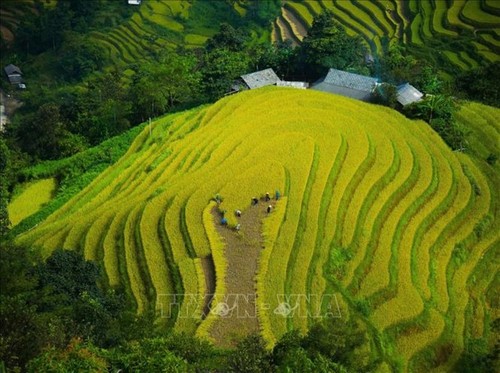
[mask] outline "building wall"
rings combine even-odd
[[[322,82],[311,87],[311,89],[317,90],[330,93],[338,94],[343,96],[352,98],[357,99],[363,101],[370,101],[371,97],[371,92],[361,91],[349,88],[337,86],[328,83]]]

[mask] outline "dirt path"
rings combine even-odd
[[[255,300],[256,296],[256,283],[255,278],[258,266],[258,258],[263,247],[262,222],[267,213],[266,208],[270,204],[274,207],[276,201],[272,200],[268,202],[262,200],[255,206],[250,206],[244,211],[239,219],[241,228],[239,232],[231,228],[220,225],[220,217],[215,207],[212,211],[217,231],[225,241],[225,255],[227,262],[227,267],[225,283],[226,287],[226,297],[220,303],[211,305],[211,312],[220,315],[212,326],[211,333],[212,337],[216,340],[216,344],[225,347],[231,347],[235,345],[235,340],[252,333],[259,333],[259,320],[258,320]]]

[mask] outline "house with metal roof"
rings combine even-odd
[[[299,89],[306,89],[309,87],[309,83],[300,81],[285,81],[281,80],[277,82],[276,85],[280,87],[289,87]]]
[[[249,89],[254,89],[277,84],[280,80],[272,68],[267,69],[263,70],[244,75],[241,76],[241,78],[245,84]]]
[[[409,83],[405,83],[397,87],[397,101],[403,106],[409,105],[409,104],[420,101],[423,97],[425,95]]]
[[[364,101],[369,101],[376,85],[378,84],[378,79],[370,77],[352,73],[331,68],[326,76],[313,84],[311,89],[332,93]]]
[[[11,84],[21,84],[22,82],[22,72],[20,68],[12,64],[10,64],[4,67],[4,69],[5,73]]]
[[[128,0],[128,4],[131,5],[140,5],[142,0]]]

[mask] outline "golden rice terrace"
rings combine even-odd
[[[380,369],[448,370],[464,349],[465,338],[479,338],[487,332],[486,323],[499,317],[493,288],[498,287],[499,222],[498,213],[499,168],[479,163],[466,154],[451,151],[425,122],[411,121],[389,109],[323,93],[271,87],[227,97],[213,105],[163,117],[142,132],[124,156],[80,193],[38,226],[17,238],[19,242],[41,248],[44,255],[59,247],[81,251],[87,258],[103,263],[110,286],[124,286],[140,313],[148,309],[162,310],[164,319],[177,329],[218,341],[219,329],[232,327],[220,322],[221,312],[204,313],[205,295],[215,289],[214,307],[226,296],[234,260],[227,253],[229,239],[223,239],[212,199],[218,194],[224,199],[218,208],[227,210],[228,232],[249,239],[249,224],[262,237],[247,244],[259,246],[254,285],[258,327],[270,345],[292,327],[305,331],[319,316],[330,313],[343,318],[353,314],[361,319],[370,336],[369,355]],[[273,202],[272,212],[257,216],[238,232],[230,230],[239,222],[233,211],[240,208],[244,216],[251,208],[251,199],[279,189],[282,199]],[[466,115],[476,117],[482,132],[499,138],[499,109],[469,105]],[[180,305],[168,312],[170,303]]]

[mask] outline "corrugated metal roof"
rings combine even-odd
[[[363,91],[345,87],[342,87],[338,85],[326,83],[325,82],[321,82],[314,85],[311,89],[330,93],[337,94],[342,96],[360,100],[363,101],[370,101],[371,97],[371,92]]]
[[[370,77],[352,73],[331,68],[328,73],[323,82],[343,87],[366,92],[371,92],[378,81],[378,79]]]
[[[423,93],[408,83],[406,83],[397,87],[397,101],[404,106],[421,100],[423,96]]]
[[[271,67],[267,69],[240,76],[243,80],[248,86],[251,89],[259,88],[265,86],[276,84],[280,80]]]
[[[309,83],[305,82],[297,81],[278,81],[276,84],[277,86],[290,87],[301,89],[306,89],[309,87]]]
[[[8,64],[10,65],[5,66],[4,71],[5,71],[7,75],[17,74],[22,75],[20,68],[12,64]]]

